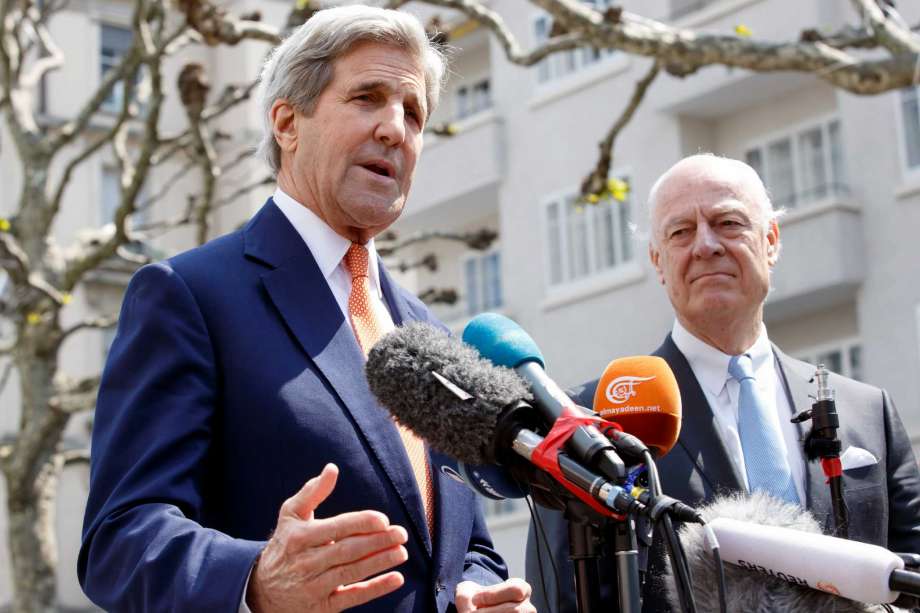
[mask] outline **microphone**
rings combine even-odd
[[[535,416],[534,410],[521,400],[531,398],[526,383],[512,371],[494,366],[472,349],[427,323],[413,322],[386,335],[370,350],[365,370],[371,391],[395,418],[439,451],[467,465],[498,464],[509,466],[513,475],[520,462],[516,455],[530,462],[544,439],[529,428]],[[624,490],[561,452],[557,457],[559,471],[581,498],[600,513],[639,512],[645,507]],[[467,473],[474,490],[488,489],[489,481],[497,478],[498,471],[479,471],[479,477],[485,477],[486,485],[475,474]],[[540,472],[536,481],[552,478]],[[493,493],[500,494],[499,488],[492,487]]]
[[[576,406],[554,381],[546,375],[544,358],[533,340],[517,323],[506,317],[491,312],[475,316],[466,326],[463,333],[463,341],[478,350],[480,354],[496,365],[511,368],[528,383],[536,406],[547,423],[551,425],[562,416],[580,416],[587,410]],[[593,426],[586,425],[577,427],[566,445],[567,451],[578,460],[593,468],[612,481],[622,482],[627,474],[625,465],[606,436]]]
[[[794,613],[852,612],[869,610],[863,603],[890,603],[897,599],[901,590],[912,595],[920,584],[920,575],[903,570],[904,562],[899,556],[881,547],[822,534],[818,523],[809,512],[759,492],[752,495],[738,494],[718,499],[700,511],[717,537],[722,560],[731,564],[725,565],[727,611],[762,610],[766,602],[769,609]],[[687,523],[681,529],[681,538],[694,579],[694,597],[701,610],[718,610],[716,568],[703,529]],[[669,568],[668,595],[673,604],[677,603]]]
[[[525,382],[511,370],[498,368],[482,358],[475,350],[431,325],[421,322],[414,322],[398,328],[386,335],[371,348],[365,368],[368,383],[372,392],[383,406],[400,422],[430,444],[433,448],[467,464],[492,464],[496,462],[496,449],[510,449],[510,440],[504,446],[498,439],[505,431],[499,432],[500,420],[516,403],[532,398]]]
[[[681,401],[680,392],[675,376],[665,360],[656,356],[634,356],[615,359],[609,363],[599,381],[595,393],[593,408],[604,419],[618,423],[624,431],[636,437],[652,450],[656,457],[661,457],[668,453],[678,439],[681,426]]]

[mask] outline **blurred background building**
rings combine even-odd
[[[406,212],[394,228],[402,238],[426,229],[465,231],[488,227],[500,235],[490,249],[476,252],[447,241],[425,242],[399,258],[413,261],[434,252],[438,270],[414,269],[399,276],[410,289],[456,288],[459,302],[433,308],[457,332],[479,311],[499,311],[518,321],[534,337],[547,358],[547,371],[562,385],[573,385],[599,376],[612,358],[653,351],[668,333],[674,316],[647,256],[645,196],[654,180],[680,157],[704,150],[745,160],[760,172],[776,204],[788,211],[779,224],[783,247],[765,314],[771,339],[792,355],[890,390],[916,448],[920,446],[920,219],[920,87],[864,98],[838,91],[811,75],[757,74],[711,66],[683,80],[661,75],[615,146],[614,174],[629,185],[623,198],[585,206],[576,202],[579,184],[596,162],[597,144],[620,113],[649,64],[619,52],[579,49],[558,54],[527,70],[511,64],[486,29],[455,14],[411,4],[406,8],[427,17],[438,13],[454,47],[451,76],[433,123],[452,122],[458,131],[451,137],[428,136]],[[624,8],[683,27],[731,34],[741,24],[765,40],[793,40],[806,28],[833,31],[854,18],[847,0],[626,0]],[[67,58],[66,67],[48,78],[38,103],[46,120],[73,111],[73,106],[128,45],[130,8],[126,3],[80,0],[51,25]],[[65,473],[58,502],[61,610],[90,609],[76,582],[75,564],[88,480],[86,468],[71,468]],[[81,171],[56,231],[64,246],[80,228],[107,223],[117,203],[117,171],[102,158]],[[206,65],[215,91],[256,76],[267,46],[249,43],[230,49],[191,49],[178,63],[192,58]],[[522,501],[486,502],[493,537],[515,573],[521,576],[528,515]],[[551,20],[525,0],[491,1],[526,49],[549,36]],[[76,314],[116,311],[130,271],[114,266],[74,298]],[[100,370],[113,332],[86,333],[71,340],[65,360],[77,375]],[[19,180],[9,135],[0,127],[0,216],[13,212]],[[230,231],[259,207],[272,190],[268,185],[220,211],[213,235]],[[238,137],[257,133],[260,119],[253,103],[224,118],[222,128]],[[12,380],[0,396],[0,437],[15,431],[17,387]],[[226,2],[231,10],[259,9],[269,23],[284,23],[286,1]],[[10,598],[5,517],[0,509],[0,611]],[[191,244],[191,233],[176,232],[156,243],[157,254],[168,255]],[[74,421],[64,444],[78,448],[88,444],[89,417]],[[170,201],[177,211],[196,186],[194,173],[180,180]],[[164,117],[179,130],[186,118],[174,96]],[[171,182],[175,168],[164,168],[146,189],[152,194]],[[920,5],[898,6],[908,23],[920,22]],[[241,185],[265,172],[256,162],[238,178]]]

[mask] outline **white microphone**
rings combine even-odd
[[[751,571],[853,600],[868,603],[891,603],[899,597],[899,593],[891,589],[890,582],[894,571],[904,569],[904,562],[899,556],[879,546],[775,526],[767,526],[720,517],[709,522],[717,537],[722,560]]]

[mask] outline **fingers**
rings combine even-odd
[[[529,584],[521,579],[514,578],[493,586],[481,586],[470,581],[463,582],[457,586],[455,601],[456,607],[460,613],[476,612],[480,613],[533,613],[535,609],[530,602],[531,588]]]
[[[342,610],[363,604],[396,590],[404,584],[404,577],[400,572],[392,571],[367,580],[338,587],[330,597],[329,602],[334,610]]]
[[[279,519],[284,518],[311,519],[315,510],[331,493],[335,486],[338,475],[338,466],[330,463],[325,466],[319,475],[307,481],[299,491],[282,504],[279,515]]]
[[[473,604],[480,610],[486,607],[507,603],[519,603],[524,601],[530,597],[531,593],[531,586],[525,581],[518,578],[513,578],[499,584],[490,586],[484,587],[473,597]]]
[[[388,531],[391,528],[388,517],[381,512],[366,510],[346,513],[332,517],[323,519],[314,519],[302,525],[295,538],[297,545],[305,548],[321,546],[333,542],[337,542],[356,535],[370,535]],[[406,532],[400,528],[403,534]]]
[[[317,583],[324,591],[331,592],[342,586],[362,581],[368,578],[393,568],[405,562],[408,558],[408,553],[405,547],[397,546],[373,553],[359,560],[330,568],[316,578]]]

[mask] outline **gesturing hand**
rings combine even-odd
[[[247,604],[256,613],[298,611],[335,612],[365,603],[399,588],[404,582],[403,576],[397,571],[383,572],[406,561],[408,557],[407,550],[402,546],[407,540],[407,533],[401,526],[390,526],[387,516],[371,510],[345,513],[326,519],[316,519],[313,512],[332,492],[336,484],[338,469],[334,464],[327,464],[319,476],[312,478],[292,497],[286,500],[281,507],[276,528],[252,572],[247,593]]]
[[[513,578],[499,584],[490,586],[482,586],[471,581],[465,581],[457,585],[455,600],[456,607],[459,613],[536,613],[536,608],[530,603],[531,586],[522,579]]]

